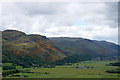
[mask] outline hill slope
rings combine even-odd
[[[118,47],[120,47],[120,46],[116,45],[116,44],[104,41],[98,41],[86,39],[81,38],[77,38],[61,37],[56,38],[52,37],[54,38],[49,38],[52,43],[56,46],[66,51],[70,52],[74,55],[77,54],[75,55],[80,55],[85,57],[86,58],[89,56],[90,61],[91,59],[94,60],[98,58],[98,60],[108,60],[106,59],[111,60],[117,58],[118,54]]]
[[[39,35],[35,34],[30,34],[28,35],[23,32],[15,30],[4,30],[6,31],[2,31],[2,51],[3,53],[2,58],[2,62],[4,63],[9,62],[17,64],[25,67],[35,65],[33,64],[40,65],[57,64],[71,63],[78,62],[84,60],[112,60],[117,58],[118,54],[118,46],[120,49],[120,46],[116,45],[116,44],[104,41],[98,41],[86,39],[80,38],[70,38],[66,37],[52,38],[47,38],[44,36]]]
[[[13,62],[18,64],[21,65],[28,64],[26,65],[39,64],[46,64],[52,62],[56,62],[54,61],[62,59],[68,55],[68,53],[54,46],[49,40],[49,39],[44,36],[32,34],[30,35],[28,35],[20,31],[12,30],[6,30],[2,32],[2,38],[3,47],[2,45],[3,52],[3,62]]]

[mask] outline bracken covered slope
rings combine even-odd
[[[35,34],[34,35],[32,34],[28,35],[23,32],[15,30],[6,30],[2,32],[2,43],[3,47],[2,45],[3,53],[3,62],[19,62],[18,65],[20,62],[22,66],[22,62],[24,62],[28,63],[32,65],[34,63],[41,63],[56,62],[54,61],[58,60],[62,59],[68,55],[70,54],[54,46],[49,40],[49,39],[44,36],[39,35]]]

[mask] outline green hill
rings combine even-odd
[[[67,51],[72,53],[72,56],[70,57],[76,56],[77,58],[77,55],[79,60],[80,58],[84,60],[88,59],[89,60],[110,60],[117,59],[118,55],[118,47],[120,47],[120,46],[116,45],[116,44],[104,41],[98,41],[86,39],[81,38],[77,38],[61,37],[56,38],[52,37],[54,38],[49,38],[50,41],[56,46],[61,49],[65,51]]]
[[[32,66],[34,64],[40,64],[38,65],[48,64],[52,62],[55,62],[56,60],[60,60],[67,56],[68,53],[54,46],[49,40],[49,39],[44,36],[39,35],[35,34],[28,35],[20,31],[12,30],[6,30],[2,32],[2,49],[3,53],[2,55],[3,59],[2,61],[3,63],[7,62],[11,62],[22,66],[26,65],[27,66]]]
[[[98,41],[86,39],[80,38],[72,38],[64,37],[52,38],[48,38],[45,36],[40,35],[36,34],[26,34],[23,32],[15,30],[4,30],[6,31],[2,31],[2,62],[5,63],[12,63],[26,67],[32,66],[35,65],[40,65],[57,64],[72,63],[81,61],[86,60],[112,60],[117,59],[118,53],[118,48],[119,46],[113,43],[108,42],[104,41]]]

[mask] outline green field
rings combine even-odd
[[[99,76],[98,74],[100,73],[100,78],[117,78],[118,76],[118,74],[114,73],[107,73],[104,71],[109,70],[113,70],[117,68],[117,66],[106,66],[106,64],[115,62],[113,61],[82,61],[84,62],[76,63],[75,63],[71,65],[67,65],[57,66],[54,68],[37,68],[39,67],[35,68],[22,68],[22,72],[23,71],[21,74],[23,78],[24,75],[27,75],[28,78],[98,78]],[[95,67],[93,68],[75,68],[76,66],[83,67],[85,66],[90,67]],[[30,72],[32,73],[24,73],[25,70],[29,71]],[[17,74],[13,74],[16,75],[20,75],[20,73],[15,73]],[[19,66],[16,68],[20,69],[21,67]],[[11,76],[10,74],[8,77]]]

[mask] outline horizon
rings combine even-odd
[[[28,34],[20,30],[8,29],[4,30],[2,30],[2,32],[7,30],[18,31],[25,33],[27,35],[37,35],[44,36],[49,39],[50,38],[75,38],[73,39],[77,38],[75,39],[83,38],[81,39],[86,39],[94,41],[98,41],[102,42],[103,41],[116,44],[119,45],[118,43],[113,42],[105,40],[98,40],[86,38],[80,37],[66,37],[68,36],[64,37],[60,36],[62,37],[47,37],[46,35],[36,34]]]

